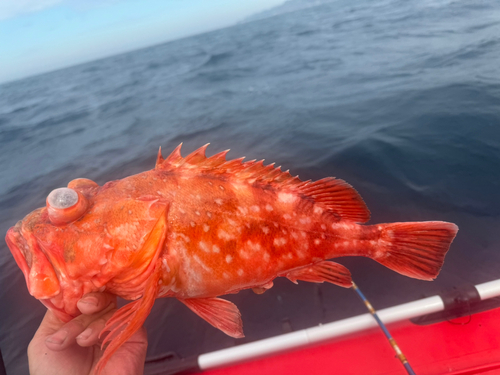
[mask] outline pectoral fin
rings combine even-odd
[[[243,330],[243,326],[240,313],[237,307],[232,303],[226,300],[218,298],[204,298],[200,299],[178,299],[195,313],[213,326],[219,329],[228,335],[235,338],[240,338],[244,337]]]
[[[285,275],[289,280],[295,283],[299,280],[310,282],[320,283],[327,282],[348,288],[352,286],[352,281],[350,271],[342,265],[331,261],[323,261],[313,265],[291,271]]]
[[[109,331],[108,335],[104,338],[101,348],[109,344],[105,349],[103,355],[97,364],[95,370],[95,374],[100,374],[106,364],[111,357],[143,324],[149,314],[151,309],[158,294],[159,288],[158,282],[161,275],[161,264],[158,262],[153,273],[147,282],[143,297],[126,305],[114,313],[114,314],[107,322],[100,335],[105,332]]]

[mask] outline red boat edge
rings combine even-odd
[[[435,375],[440,374],[465,375],[480,374],[500,374],[500,302],[496,297],[500,296],[500,279],[466,288],[459,292],[455,288],[451,293],[435,296],[380,310],[378,314],[387,327],[417,374]],[[172,365],[182,371],[197,370],[209,375],[292,374],[352,374],[393,375],[406,373],[392,348],[372,316],[368,313],[338,321],[205,354],[183,361],[184,366]],[[175,373],[172,367],[166,372],[153,372],[157,374]]]

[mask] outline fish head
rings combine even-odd
[[[93,197],[99,188],[95,182],[85,179],[78,179],[70,182],[67,188],[62,188],[52,191],[47,198],[45,207],[39,208],[30,213],[7,231],[6,242],[17,264],[24,274],[27,286],[30,294],[44,303],[66,320],[75,313],[76,302],[74,308],[69,308],[70,314],[66,312],[64,306],[61,306],[62,289],[66,283],[67,271],[66,263],[72,251],[72,243],[67,238],[79,238],[76,228],[73,223],[85,216],[92,204]]]
[[[109,182],[101,187],[93,181],[85,179],[77,179],[70,182],[67,187],[53,190],[47,197],[46,206],[35,210],[7,231],[6,242],[25,277],[29,292],[52,310],[62,319],[66,321],[79,314],[76,304],[84,294],[103,289],[110,280],[116,279],[131,283],[139,279],[154,255],[140,250],[158,220],[165,211],[166,204],[153,196],[135,196],[125,188],[131,184],[122,180]]]

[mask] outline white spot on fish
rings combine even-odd
[[[285,257],[289,259],[292,259],[293,258],[293,254],[290,252],[288,253],[287,253]]]
[[[322,230],[326,230],[326,225],[325,224],[321,224],[321,228]]]
[[[211,272],[212,270],[203,263],[199,257],[195,254],[194,253],[193,258],[206,272]]]
[[[204,232],[208,232],[210,228],[210,226],[206,224],[203,224],[203,228]]]
[[[371,245],[376,245],[377,241],[373,240],[371,240],[369,241]]]
[[[238,269],[237,272],[238,275],[241,276],[245,273],[244,272],[242,269]]]
[[[216,245],[214,244],[212,247],[212,251],[215,253],[219,253],[220,252],[220,248]]]
[[[253,243],[253,242],[249,240],[248,239],[247,244],[251,250],[256,251],[262,250],[261,249],[261,245],[258,243]]]
[[[292,218],[292,216],[291,215],[287,213],[288,214],[284,214],[283,217],[284,219],[288,220]]]
[[[196,196],[197,200],[201,200],[201,197],[198,193]]]
[[[233,259],[231,255],[226,255],[226,261],[228,264],[232,262],[232,258]]]
[[[182,233],[177,233],[177,236],[182,238],[186,243],[189,243],[190,242],[190,238],[184,234]]]
[[[268,203],[265,207],[267,211],[273,211],[273,207],[269,204]]]
[[[237,222],[229,218],[226,219],[228,223],[232,226],[236,226],[237,224]]]
[[[268,251],[264,252],[263,257],[264,261],[267,262],[270,260],[270,256],[268,252],[266,252]]]
[[[260,211],[260,207],[256,205],[254,205],[249,208],[254,212],[258,212]]]
[[[210,251],[209,247],[205,242],[201,241],[200,240],[199,245],[200,249],[206,252],[209,252]]]
[[[167,272],[170,272],[170,268],[169,267],[166,259],[162,259],[162,261],[163,265]]]
[[[179,206],[179,211],[181,214],[185,214],[187,212],[185,210],[180,207]]]
[[[313,212],[316,214],[321,214],[323,213],[323,209],[320,207],[316,205],[315,204]]]
[[[209,211],[207,211],[206,214],[210,219],[212,217],[212,213]]]
[[[302,217],[304,218],[300,218],[299,221],[302,224],[307,224],[311,223],[311,219],[308,217]]]
[[[297,196],[291,193],[286,193],[282,192],[278,194],[278,200],[283,203],[291,204],[293,203],[297,200]]]
[[[219,185],[219,189],[222,191],[224,191],[225,190],[223,186],[221,185]]]
[[[251,256],[251,254],[243,249],[242,248],[239,252],[241,258],[245,259],[249,259]]]
[[[287,242],[288,241],[284,238],[275,238],[273,242],[274,245],[277,246],[282,246],[286,244]]]
[[[248,213],[248,209],[244,207],[240,207],[239,205],[238,209],[242,215],[247,215]]]
[[[195,225],[196,225],[194,221],[191,221],[190,223],[191,227],[195,227]]]
[[[114,247],[106,243],[104,243],[103,246],[104,248],[109,249],[114,249]]]
[[[307,235],[305,231],[301,231],[301,235],[304,239],[305,237],[306,239]]]
[[[223,204],[223,200],[220,198],[216,198],[214,201],[217,205],[221,206]]]
[[[349,241],[344,241],[344,246],[347,246],[345,247],[349,246]]]
[[[267,226],[263,226],[262,229],[262,230],[266,235],[269,234],[270,231],[268,227]]]
[[[294,239],[298,239],[298,234],[296,232],[292,232],[291,235]]]
[[[199,216],[201,215],[199,211],[197,210],[196,209],[195,213],[198,217]]]
[[[208,184],[211,186],[213,186],[213,183],[210,181],[208,181]]]
[[[228,241],[235,238],[235,236],[221,229],[219,229],[218,233],[218,237],[224,240]]]
[[[319,245],[321,242],[321,240],[317,239],[314,240],[315,245]]]
[[[128,210],[128,213],[129,215],[133,213],[132,212],[131,210]]]
[[[224,271],[223,276],[225,279],[229,279],[230,277],[230,276],[226,271],[225,273]]]

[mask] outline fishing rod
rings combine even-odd
[[[390,333],[385,325],[379,317],[376,311],[371,304],[358,287],[353,280],[352,287],[364,303],[368,310],[384,333],[384,334],[388,339],[398,358],[405,368],[409,375],[416,375],[405,356]]]

